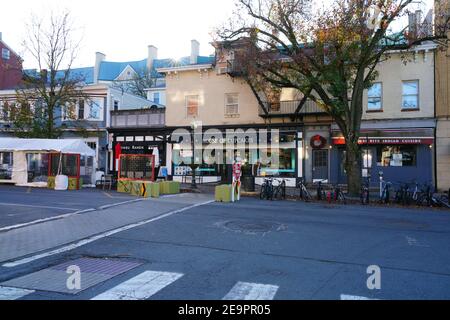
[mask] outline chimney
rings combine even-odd
[[[198,60],[199,53],[200,47],[200,43],[196,40],[191,40],[191,51],[190,60],[190,64],[197,64]]]
[[[95,57],[94,76],[94,80],[93,78],[94,84],[98,83],[101,63],[102,62],[106,59],[106,55],[100,52],[96,52]]]
[[[2,41],[2,32],[0,32],[0,41]]]
[[[147,68],[149,71],[152,69],[154,60],[158,58],[158,48],[152,45],[149,45],[148,48]]]

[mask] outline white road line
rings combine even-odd
[[[0,228],[0,232],[8,231],[36,224],[64,218],[79,214],[95,211],[94,207],[90,209],[87,209],[78,211],[71,213],[56,216],[45,218],[39,219],[25,223],[8,226]]]
[[[158,292],[183,276],[183,274],[177,273],[150,271],[146,271],[94,297],[90,300],[144,300],[149,298]]]
[[[274,285],[270,285],[264,284],[254,283],[238,282],[227,294],[222,300],[272,300],[276,294],[279,287]]]
[[[141,198],[143,199],[135,199],[121,202],[117,203],[110,204],[101,206],[97,209],[102,210],[109,208],[122,205],[136,202],[142,201],[145,199]]]
[[[352,295],[341,294],[340,299],[343,300],[379,300],[377,299],[373,299],[362,296],[358,296]]]
[[[25,264],[33,261],[57,254],[72,250],[98,240],[112,235],[118,233],[156,221],[170,216],[174,214],[180,213],[194,208],[214,202],[213,200],[189,206],[184,208],[169,212],[153,218],[136,223],[131,224],[126,226],[111,230],[89,238],[84,239],[75,243],[50,251],[40,254],[6,263],[1,266],[9,268]]]
[[[25,296],[34,292],[36,292],[33,290],[29,290],[17,288],[7,287],[0,286],[0,300],[15,300]]]
[[[23,204],[14,203],[10,203],[0,202],[0,205],[14,206],[18,206],[36,208],[53,209],[73,211],[74,210],[79,210],[79,208],[58,207],[50,206],[29,205]]]

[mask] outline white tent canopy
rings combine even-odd
[[[83,140],[77,139],[31,139],[9,138],[0,138],[0,152],[12,152],[16,151],[39,152],[52,152],[72,154],[77,154],[94,157],[96,156],[96,152],[87,145]]]
[[[96,151],[92,149],[81,139],[31,139],[9,138],[0,138],[0,152],[9,152],[13,153],[13,162],[12,177],[10,181],[0,181],[1,182],[11,182],[17,185],[34,185],[29,183],[28,182],[27,162],[26,153],[52,153],[75,154],[88,157],[96,157]]]

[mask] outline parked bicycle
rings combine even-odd
[[[384,182],[383,180],[382,185],[382,189],[380,193],[380,197],[379,202],[382,203],[386,204],[390,203],[390,195],[392,184],[391,182]]]
[[[329,198],[329,202],[331,202],[332,199],[335,202],[340,202],[338,203],[346,204],[347,201],[344,193],[342,189],[339,185],[333,185],[331,193]]]
[[[323,181],[318,181],[317,192],[317,200],[321,201],[326,199],[326,193],[323,187]]]
[[[410,205],[412,201],[412,198],[410,188],[408,183],[398,182],[399,186],[395,193],[395,196],[394,201],[398,204],[400,204],[404,206]]]
[[[361,187],[360,198],[361,204],[366,205],[368,205],[370,201],[370,190],[369,192],[370,184],[370,179],[368,178],[366,178],[362,184]]]
[[[431,206],[450,208],[449,199],[448,195],[445,194],[441,195],[437,194],[431,184],[425,184],[424,187],[423,192],[419,195],[417,201],[416,199],[416,204],[419,205],[433,207]]]
[[[265,199],[269,200],[273,200],[273,188],[274,188],[272,179],[265,179],[261,187],[260,195],[260,199],[262,200]]]
[[[276,180],[278,184],[277,185],[273,187],[273,198],[277,200],[285,200],[286,198],[286,182],[284,179],[280,180],[276,179],[275,182]]]
[[[302,178],[298,180],[297,187],[300,191],[300,199],[307,202],[312,200],[312,197],[308,190],[307,190],[304,179]]]

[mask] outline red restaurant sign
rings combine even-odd
[[[379,138],[371,138],[360,138],[358,143],[362,145],[367,145],[365,144],[374,145],[390,145],[388,144],[394,145],[407,144],[411,145],[422,144],[430,145],[434,143],[434,138],[397,138],[393,137]],[[333,137],[333,145],[345,145],[345,137]]]

